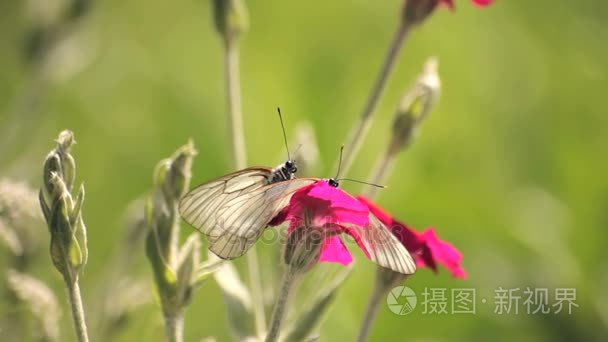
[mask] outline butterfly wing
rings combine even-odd
[[[278,214],[288,203],[293,193],[302,187],[317,182],[313,179],[297,179],[267,184],[273,170],[266,168],[249,168],[225,176],[197,187],[183,197],[180,202],[179,207],[180,213],[185,220],[207,236],[210,242],[209,249],[221,258],[232,259],[243,255],[257,240],[272,218]]]
[[[349,234],[352,235],[357,243],[363,250],[371,261],[382,267],[404,274],[413,274],[416,270],[416,266],[414,261],[409,252],[384,224],[374,215],[369,213],[369,225],[365,227],[349,224],[345,225]]]

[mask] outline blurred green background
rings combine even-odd
[[[442,8],[411,36],[378,111],[375,123],[349,177],[364,179],[387,142],[393,112],[403,91],[413,82],[427,57],[438,56],[443,88],[439,102],[414,145],[400,157],[393,175],[377,201],[401,219],[421,229],[430,225],[462,251],[469,278],[465,281],[453,280],[444,270],[437,276],[423,269],[406,283],[420,294],[425,287],[477,289],[476,315],[423,315],[420,309],[408,316],[397,316],[382,306],[371,340],[468,341],[472,339],[506,341],[600,340],[608,334],[608,260],[605,256],[608,220],[608,122],[605,93],[608,89],[608,3],[595,0],[570,1],[500,1],[483,11],[459,0],[455,13]],[[99,291],[125,236],[124,211],[132,201],[150,192],[154,165],[192,137],[199,151],[194,163],[194,185],[232,170],[227,129],[220,42],[213,28],[210,1],[179,1],[110,0],[95,2],[89,14],[80,22],[66,50],[55,58],[43,82],[34,64],[26,62],[24,47],[31,29],[53,11],[56,0],[23,1],[3,0],[0,7],[0,175],[40,186],[41,165],[60,129],[73,129],[78,143],[74,149],[80,179],[88,190],[84,211],[90,239],[90,260],[81,279],[86,311],[99,311]],[[288,136],[294,137],[296,124],[307,120],[314,126],[322,163],[317,176],[331,176],[338,149],[361,110],[391,38],[402,1],[249,1],[251,27],[241,43],[243,105],[249,165],[275,165],[285,153],[274,107],[282,106]],[[354,340],[371,286],[375,267],[358,253],[356,267],[320,328],[321,340]],[[549,288],[552,302],[554,288],[577,288],[577,307],[571,315],[528,315],[520,302],[520,314],[494,314],[494,290],[498,288]],[[221,295],[213,280],[197,291],[186,314],[186,340],[194,341],[209,335],[229,341]],[[134,313],[115,341],[162,340],[162,322],[158,307],[150,305]],[[73,336],[61,281],[44,251],[30,272],[53,286],[64,308],[62,334],[67,341]],[[142,249],[126,272],[136,277],[151,279]],[[258,248],[266,262],[277,245]],[[265,272],[277,271],[280,265],[264,262]],[[359,186],[345,183],[344,189],[357,193]],[[45,227],[40,228],[41,239],[47,239]]]

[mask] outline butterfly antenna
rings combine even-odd
[[[387,186],[381,185],[376,184],[363,181],[352,179],[346,178],[343,178],[339,179],[336,180],[340,181],[344,181],[342,180],[349,181],[357,183],[364,184],[380,188],[387,188]]]
[[[289,160],[291,160],[290,154],[287,141],[285,129],[283,121],[281,112],[280,107],[277,107],[277,109],[281,125],[284,139],[285,146],[287,151],[288,159]]]
[[[337,179],[339,176],[341,168],[341,165],[343,153],[344,146],[342,143],[340,150],[339,158],[338,169],[335,178]]]

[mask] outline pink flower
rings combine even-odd
[[[462,257],[461,253],[453,246],[449,243],[439,239],[434,229],[430,228],[421,233],[396,220],[389,214],[374,203],[364,197],[360,196],[356,198],[366,205],[372,214],[376,216],[381,222],[385,224],[407,249],[415,260],[418,267],[427,267],[438,273],[438,264],[441,264],[456,278],[466,279],[466,273],[464,269],[461,265]]]
[[[495,1],[493,0],[471,0],[471,2],[475,5],[479,7],[485,7],[493,3]],[[454,1],[452,0],[440,0],[438,1],[442,4],[444,4],[453,10],[455,6],[454,5]]]
[[[366,226],[369,222],[368,216],[369,210],[366,205],[362,204],[358,200],[339,189],[331,186],[324,180],[321,180],[311,185],[298,190],[292,197],[289,205],[286,209],[287,213],[285,219],[291,222],[290,229],[295,225],[304,221],[304,213],[307,211],[313,213],[313,220],[312,225],[316,227],[321,227],[336,228],[343,223],[348,223],[361,226]]]
[[[309,223],[305,225],[312,229],[322,237],[322,245],[318,261],[339,263],[345,265],[350,264],[353,259],[339,235],[343,233],[351,235],[368,258],[372,260],[370,252],[378,253],[367,249],[376,245],[369,243],[368,239],[373,238],[373,234],[367,234],[370,230],[370,211],[366,205],[343,191],[330,185],[324,180],[319,180],[318,182],[299,190],[293,195],[287,208],[273,219],[270,225],[277,225],[285,221],[291,221],[288,231],[289,235],[304,224],[308,216]]]

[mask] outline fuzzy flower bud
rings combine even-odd
[[[311,228],[310,223],[310,219],[308,215],[306,215],[306,221],[304,225],[295,229],[289,233],[284,253],[284,261],[291,272],[298,273],[304,273],[308,271],[319,262],[320,257],[323,244],[324,237],[321,230]]]
[[[192,161],[197,152],[191,139],[187,144],[183,146],[174,153],[172,157],[162,160],[157,166],[154,177],[155,183],[162,191],[164,201],[170,206],[175,205],[188,189],[191,177],[191,173]]]
[[[247,9],[244,0],[213,0],[212,3],[213,8],[215,25],[218,32],[223,37],[225,41],[230,41],[239,37],[243,32],[247,30],[249,23]]]
[[[438,6],[443,4],[451,10],[454,10],[454,0],[405,0],[402,15],[404,20],[410,24],[416,25],[423,23]],[[495,0],[470,0],[476,6],[482,8],[492,4]]]
[[[402,14],[405,21],[411,24],[415,25],[420,24],[431,14],[441,1],[439,0],[405,0]]]
[[[72,132],[68,130],[61,132],[57,141],[58,145],[54,150],[50,152],[45,161],[43,171],[43,185],[39,194],[40,204],[51,235],[51,244],[50,248],[52,260],[55,266],[68,282],[75,282],[80,269],[86,264],[88,254],[86,236],[86,228],[83,221],[81,211],[84,198],[84,186],[81,185],[75,198],[72,197],[71,191],[75,176],[75,162],[70,153],[70,147],[75,142]]]
[[[440,89],[440,80],[437,72],[438,62],[436,58],[432,57],[427,60],[422,73],[412,88],[405,93],[397,109],[393,123],[393,136],[390,151],[389,153],[395,153],[407,146],[415,136],[420,125],[428,115],[439,97]]]
[[[183,311],[190,301],[193,291],[209,274],[217,269],[215,264],[202,264],[200,258],[200,242],[198,233],[191,234],[180,248],[179,241],[180,226],[177,206],[180,199],[188,189],[190,181],[192,160],[197,153],[191,140],[186,145],[180,148],[169,158],[161,161],[155,170],[154,179],[156,190],[152,201],[149,201],[145,211],[146,224],[149,228],[146,240],[146,253],[151,266],[165,321],[166,336],[168,341],[183,341]]]

